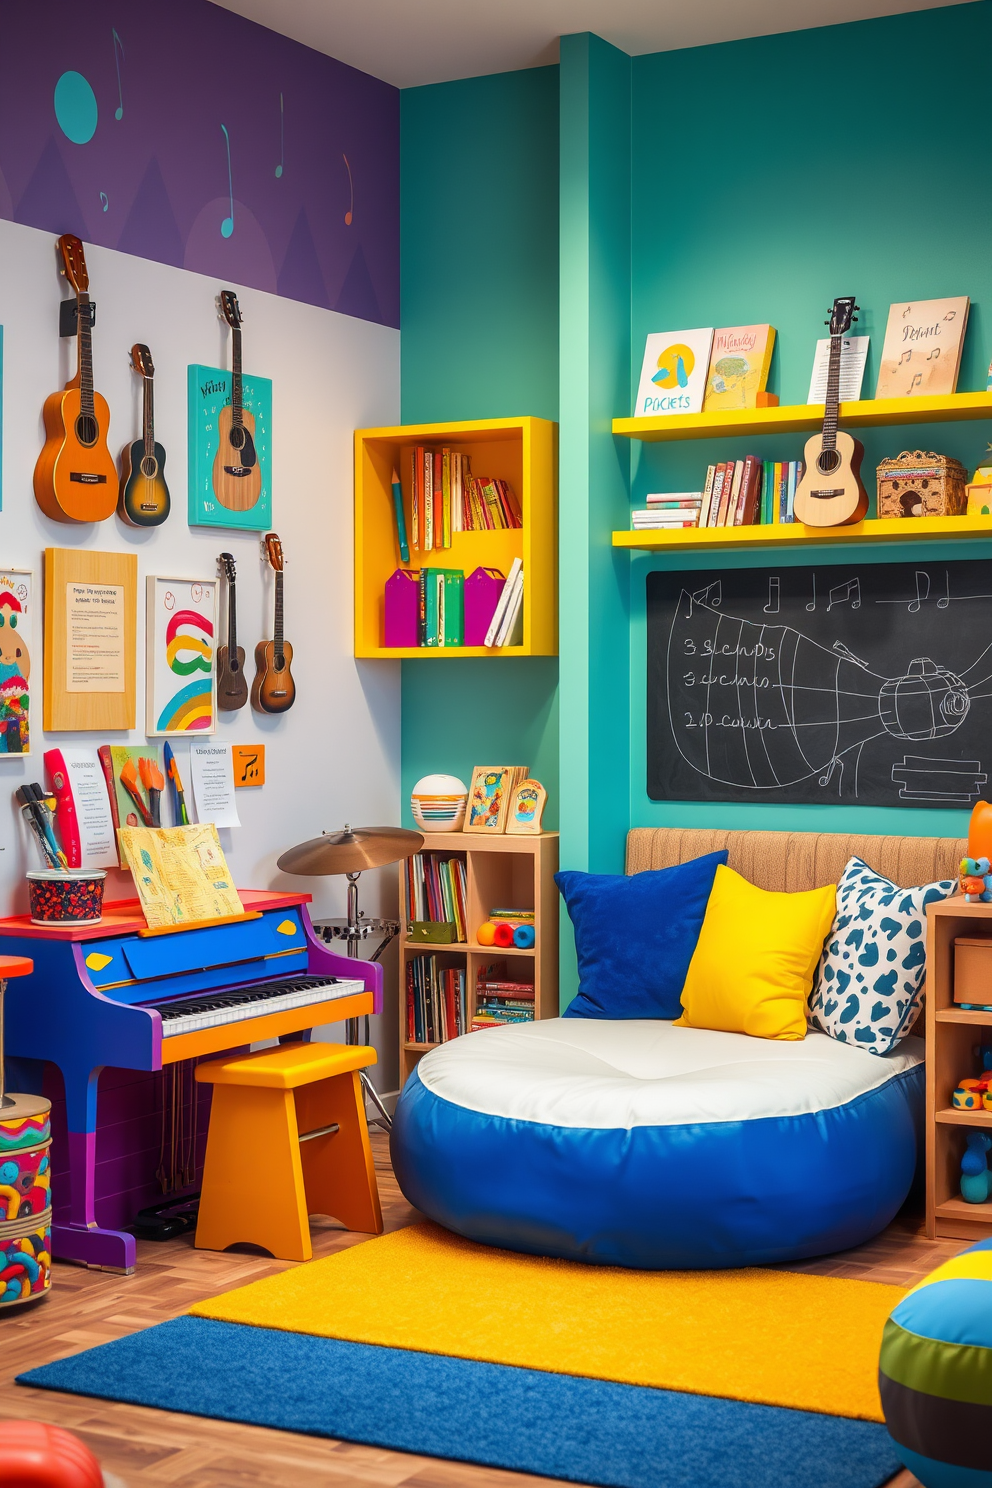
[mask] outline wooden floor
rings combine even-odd
[[[73,1429],[88,1444],[106,1469],[132,1488],[308,1488],[319,1483],[339,1488],[399,1488],[547,1488],[551,1480],[277,1431],[12,1386],[13,1377],[22,1371],[181,1315],[193,1302],[290,1267],[259,1255],[195,1251],[189,1237],[161,1244],[139,1241],[137,1273],[127,1278],[56,1263],[52,1293],[46,1301],[0,1317],[2,1360],[0,1418],[43,1420]],[[793,1268],[811,1272],[911,1285],[963,1246],[963,1242],[927,1241],[914,1220],[902,1217],[875,1241],[856,1250]],[[375,1134],[373,1141],[386,1230],[396,1230],[420,1218],[400,1193],[390,1168],[386,1136]],[[315,1256],[327,1255],[369,1237],[328,1226],[313,1231]],[[891,1488],[913,1488],[917,1481],[905,1472],[892,1481]]]

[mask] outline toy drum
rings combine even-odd
[[[42,1213],[50,1206],[50,1140],[41,1146],[16,1151],[0,1158],[0,1222],[22,1219]]]
[[[96,923],[101,920],[105,875],[104,870],[66,870],[46,869],[27,872],[31,923],[51,925],[72,925],[80,923]]]
[[[30,1301],[47,1293],[51,1283],[51,1209],[47,1208],[40,1214],[0,1224],[0,1310]]]
[[[0,1107],[0,1163],[10,1154],[41,1147],[48,1144],[51,1136],[50,1119],[50,1103],[45,1097],[23,1094],[7,1096],[8,1103]]]

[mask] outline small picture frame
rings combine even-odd
[[[492,835],[504,833],[508,814],[513,772],[513,767],[508,766],[474,767],[469,792],[467,810],[463,831],[481,833]]]
[[[149,738],[185,736],[201,737],[215,733],[217,725],[216,681],[217,584],[214,579],[194,580],[149,575],[146,582],[146,733]]]
[[[541,821],[547,798],[547,791],[537,780],[527,778],[516,785],[511,794],[505,831],[507,835],[539,835],[542,830]]]
[[[8,567],[0,569],[0,758],[12,755],[24,756],[31,753],[31,671],[33,646],[34,582],[31,571]]]

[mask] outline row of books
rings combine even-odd
[[[415,1043],[440,1043],[464,1034],[467,1025],[466,984],[465,968],[441,966],[436,954],[414,957],[407,964],[406,1007],[408,1041]]]
[[[533,1021],[535,1008],[534,983],[514,980],[509,977],[504,963],[498,963],[479,969],[476,986],[476,1006],[471,1025],[471,1031],[513,1023]]]
[[[451,547],[453,532],[517,528],[521,526],[520,510],[510,484],[498,478],[472,476],[469,456],[446,447],[433,450],[417,445],[411,459],[409,499],[411,515],[411,541],[414,548],[424,551]]]
[[[699,527],[720,527],[792,522],[795,491],[804,471],[803,461],[778,462],[764,461],[750,455],[743,459],[709,465],[703,491],[695,492],[648,495],[645,508],[632,511],[632,530],[674,530]]]
[[[479,636],[472,635],[466,642],[465,629],[465,576],[462,570],[433,566],[420,568],[419,575],[418,646],[434,648],[459,647],[469,644],[479,644]],[[510,572],[501,589],[483,643],[486,647],[503,647],[521,645],[523,638],[524,578],[522,561],[518,558],[513,561]]]
[[[406,884],[406,899],[410,921],[428,921],[456,925],[456,941],[463,944],[467,939],[467,886],[465,861],[458,857],[448,857],[432,852],[422,852],[413,855],[405,860]]]

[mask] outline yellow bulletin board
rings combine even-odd
[[[46,732],[128,730],[136,726],[136,661],[137,561],[136,555],[48,548],[44,554],[45,602],[44,653],[44,727]]]

